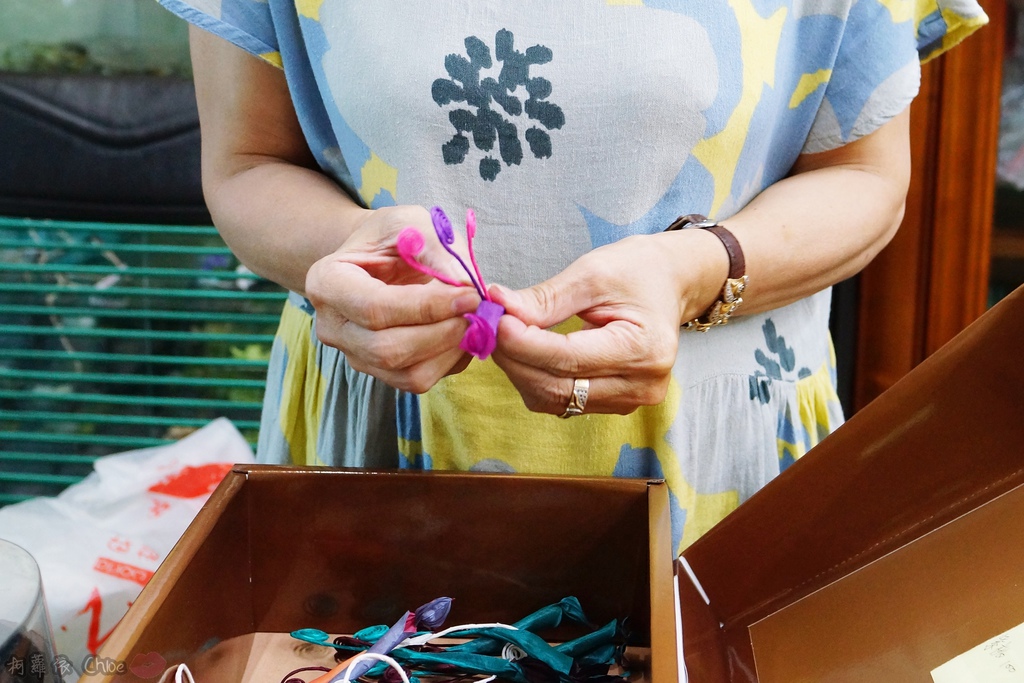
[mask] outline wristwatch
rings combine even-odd
[[[748,285],[748,277],[745,273],[745,259],[738,241],[728,229],[700,214],[690,214],[680,217],[667,227],[666,231],[686,229],[703,229],[713,234],[721,241],[727,252],[729,260],[729,272],[724,284],[720,298],[701,316],[683,324],[683,328],[705,332],[713,327],[726,324],[731,316],[742,303],[742,294]]]

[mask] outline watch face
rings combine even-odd
[[[678,218],[664,230],[669,231],[682,229],[697,228],[706,228],[716,226],[716,222],[708,219],[704,216],[699,214],[689,214]]]

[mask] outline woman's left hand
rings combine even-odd
[[[698,228],[628,238],[585,254],[561,273],[541,284],[515,293],[493,288],[494,298],[512,314],[501,319],[495,358],[532,410],[554,414],[565,412],[576,379],[591,380],[586,413],[628,413],[643,405],[660,403],[666,394],[676,356],[680,324],[703,314],[720,295],[729,269],[727,251],[714,235]],[[749,281],[741,315],[765,311],[795,302],[857,273],[891,238],[901,222],[910,174],[909,108],[868,135],[829,151],[801,155],[787,178],[772,184],[724,223],[743,247]],[[564,336],[544,330],[576,314],[585,321],[585,330]]]
[[[659,404],[666,396],[676,355],[681,324],[703,313],[717,299],[728,270],[727,252],[715,236],[699,229],[630,237],[587,253],[556,276],[531,288],[513,291],[494,285],[490,294],[510,313],[501,319],[494,359],[510,379],[531,411],[560,415],[567,409],[576,378],[590,380],[585,412],[629,414],[641,406]],[[584,320],[584,329],[564,335],[546,329],[575,315]]]

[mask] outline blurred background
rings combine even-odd
[[[1,0],[0,5],[0,505],[54,493],[85,476],[98,456],[172,442],[220,416],[229,417],[251,444],[255,442],[269,349],[285,292],[241,267],[211,226],[200,186],[198,118],[192,84],[186,25],[152,0]]]
[[[110,76],[137,74],[190,78],[191,68],[188,54],[186,25],[152,0],[4,0],[0,25],[0,69],[6,72],[41,74],[92,74]]]

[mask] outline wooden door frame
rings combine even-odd
[[[946,54],[923,66],[921,91],[911,108],[912,177],[904,221],[893,241],[859,276],[858,330],[853,389],[854,409],[860,409],[986,311],[1001,88],[1007,11],[1005,0],[980,0],[991,23]]]

